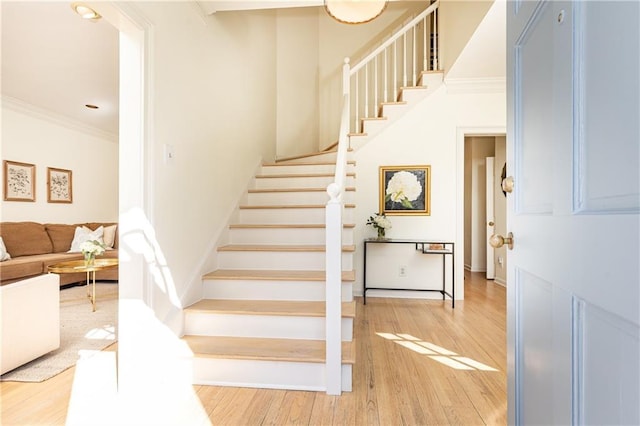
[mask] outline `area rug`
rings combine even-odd
[[[77,286],[60,290],[60,309],[61,341],[60,348],[34,360],[5,374],[0,377],[0,381],[41,382],[54,376],[75,365],[80,355],[80,351],[92,350],[99,351],[116,342],[117,338],[117,323],[118,287],[117,283],[96,283],[96,294],[97,302],[96,311],[92,313],[92,307],[87,295],[87,286]]]

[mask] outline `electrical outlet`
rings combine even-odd
[[[498,257],[498,264],[502,267],[503,267],[503,263],[504,263],[503,257],[499,256],[501,257]]]
[[[399,277],[406,277],[406,267],[407,266],[403,265],[399,267]]]

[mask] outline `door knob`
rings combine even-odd
[[[501,185],[502,188],[504,192],[508,193],[512,193],[514,188],[514,178],[511,176],[509,176],[502,180]]]
[[[495,248],[499,248],[506,244],[509,250],[513,250],[513,235],[510,231],[507,236],[508,237],[504,237],[498,234],[494,234],[490,237],[489,242],[490,245]]]
[[[488,224],[488,226],[493,226],[496,224],[492,221],[489,221]]]

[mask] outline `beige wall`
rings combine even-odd
[[[150,252],[147,266],[159,291],[155,292],[154,309],[158,318],[179,317],[180,306],[175,306],[177,297],[186,305],[201,297],[201,274],[216,268],[216,253],[214,249],[259,162],[273,160],[275,156],[276,116],[276,11],[233,13],[221,13],[206,17],[202,16],[198,8],[186,2],[139,2],[135,5],[151,26],[149,69],[150,122],[145,153],[149,161],[145,182],[149,200],[147,225],[154,233],[144,238]],[[165,145],[173,145],[174,159],[168,164],[163,159]]]
[[[456,60],[467,44],[469,40],[493,3],[493,1],[475,0],[462,1],[454,0],[441,0],[439,11],[439,16],[440,28],[439,34],[441,42],[441,67],[446,73],[451,69]]]
[[[277,11],[277,152],[279,157],[305,154],[317,150],[318,144],[318,56],[319,43],[318,14],[316,8],[290,8]]]
[[[32,164],[36,165],[36,202],[2,201],[0,217],[1,221],[30,221],[54,223],[107,222],[118,220],[118,145],[114,137],[37,108],[30,105],[4,99],[2,107],[2,127],[1,131],[2,151],[2,160],[7,160]],[[72,203],[47,203],[47,167],[72,170]]]

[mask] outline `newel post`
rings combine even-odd
[[[340,395],[342,390],[342,359],[341,310],[341,272],[342,268],[341,259],[342,245],[341,238],[342,214],[341,191],[339,185],[332,183],[326,188],[330,198],[326,206],[326,291],[326,393],[332,395]]]

